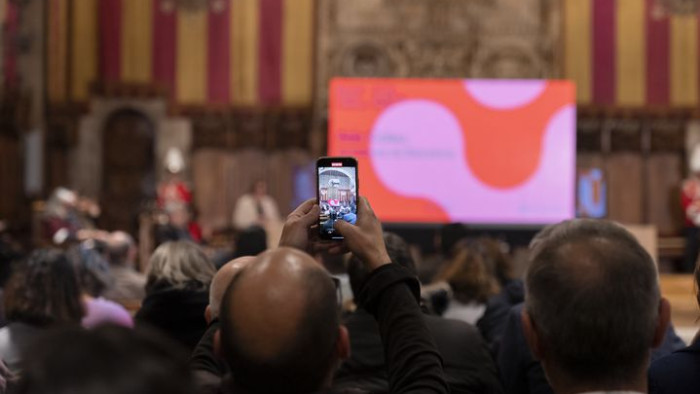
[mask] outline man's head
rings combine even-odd
[[[407,243],[399,236],[393,233],[384,232],[384,240],[391,262],[398,264],[405,268],[413,275],[417,275],[416,265]],[[364,264],[359,257],[352,255],[349,261],[347,270],[353,295],[357,298],[366,278],[369,274]]]
[[[17,384],[15,392],[23,394],[56,393],[89,394],[93,393],[110,394],[185,394],[194,392],[192,378],[187,363],[188,355],[177,345],[161,335],[140,328],[135,330],[116,326],[105,325],[91,330],[84,330],[77,327],[48,330],[37,339],[33,341],[28,350],[32,356],[23,360],[23,372]]]
[[[252,256],[245,256],[231,260],[220,268],[213,278],[209,290],[209,304],[205,311],[205,317],[208,323],[219,317],[220,307],[226,290],[238,273],[252,261],[256,258]]]
[[[638,389],[646,384],[646,372],[651,348],[660,344],[668,322],[670,310],[667,302],[660,297],[656,268],[650,256],[629,232],[617,225],[607,221],[573,220],[549,227],[533,241],[531,261],[526,278],[526,311],[523,316],[525,333],[533,352],[540,360],[555,391],[575,387],[584,391],[604,389]]]
[[[235,277],[225,293],[221,307],[220,351],[228,363],[235,377],[235,383],[243,388],[259,392],[276,393],[303,393],[316,391],[329,384],[338,361],[349,356],[349,342],[346,329],[340,325],[336,288],[330,275],[307,254],[291,248],[279,248],[261,254]]]
[[[135,242],[132,237],[127,233],[122,231],[115,231],[110,234],[107,240],[107,248],[108,260],[111,265],[118,266],[126,266],[131,265],[136,254]]]

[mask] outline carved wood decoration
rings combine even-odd
[[[100,219],[102,228],[109,230],[125,230],[133,234],[137,234],[138,226],[138,216],[155,198],[155,171],[156,167],[154,157],[155,127],[144,114],[136,110],[128,108],[114,112],[107,120],[102,134],[103,152],[103,162],[102,187],[100,199],[100,203],[110,209],[105,209]]]
[[[579,113],[577,144],[579,169],[598,168],[604,170],[608,191],[608,218],[625,223],[638,224],[642,223],[655,225],[662,236],[679,235],[683,226],[683,215],[680,208],[680,185],[685,173],[685,157],[687,113],[655,113],[643,111],[619,111],[615,114],[584,108]]]
[[[190,114],[193,122],[194,149],[205,148],[222,148],[229,149],[258,148],[268,150],[274,150],[294,148],[308,149],[309,140],[308,136],[311,123],[311,111],[307,109],[272,109],[268,110],[259,109],[237,110],[228,110],[224,112],[208,111]]]
[[[319,2],[320,28],[318,41],[316,98],[321,109],[326,107],[328,81],[335,76],[364,77],[537,78],[555,77],[560,75],[557,59],[558,54],[560,1],[543,0],[380,0],[342,1],[329,0]]]

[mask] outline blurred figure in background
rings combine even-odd
[[[125,232],[115,231],[110,236],[107,241],[107,257],[112,280],[109,286],[104,293],[105,298],[118,302],[141,301],[145,296],[145,292],[146,276],[139,272],[135,268],[135,259],[137,255],[137,249],[133,238]]]
[[[225,251],[212,258],[215,266],[218,269],[231,260],[241,257],[248,256],[255,256],[267,250],[267,235],[265,230],[259,226],[252,226],[237,233],[235,237],[235,244],[232,251]]]
[[[102,294],[112,281],[107,261],[93,248],[86,242],[69,251],[69,255],[73,261],[82,292],[82,300],[85,308],[85,312],[82,322],[83,327],[90,329],[108,323],[129,327],[133,327],[133,320],[129,312],[120,305],[112,301],[102,298]]]
[[[75,192],[66,188],[60,187],[53,191],[46,204],[42,219],[42,238],[49,244],[60,245],[68,241],[74,241],[78,239],[78,231],[82,228],[76,214],[76,208],[78,197]]]
[[[0,356],[14,374],[21,370],[23,355],[30,344],[46,329],[61,326],[79,326],[84,313],[79,284],[73,265],[65,253],[54,249],[41,249],[33,252],[27,260],[18,264],[5,287],[4,300],[5,313],[9,324],[0,330]]]
[[[446,282],[452,290],[452,296],[443,317],[465,321],[470,324],[475,324],[482,316],[486,309],[486,303],[490,297],[500,292],[500,287],[495,277],[491,276],[491,271],[487,266],[482,254],[468,241],[460,241],[454,248],[453,256],[443,273],[439,276],[439,280]]]
[[[478,320],[477,325],[483,337],[492,348],[495,353],[505,327],[511,307],[524,301],[524,289],[523,280],[513,278],[513,264],[512,259],[508,252],[508,245],[496,239],[485,237],[481,237],[474,242],[474,246],[480,253],[490,274],[499,283],[500,291],[487,299],[486,308],[482,317]]]
[[[435,233],[434,244],[437,255],[427,259],[423,259],[418,267],[418,275],[421,282],[427,284],[434,282],[438,274],[444,270],[451,256],[454,246],[460,241],[466,238],[468,235],[467,227],[463,224],[459,223],[451,223],[443,226]]]
[[[169,212],[173,207],[185,205],[186,206],[192,204],[192,194],[190,188],[183,179],[183,172],[185,168],[185,161],[182,152],[176,148],[171,148],[167,151],[164,163],[166,173],[163,181],[158,185],[157,192],[157,200],[158,208]]]
[[[150,259],[146,287],[146,296],[140,309],[136,315],[136,323],[145,323],[161,330],[183,345],[190,351],[194,348],[206,330],[207,326],[204,315],[205,309],[209,302],[208,291],[209,285],[215,273],[215,268],[204,253],[196,244],[185,241],[176,241],[163,244],[157,248]]]
[[[42,238],[45,243],[53,245],[62,245],[67,243],[91,239],[103,240],[107,233],[96,228],[96,221],[102,212],[99,206],[95,201],[88,198],[79,196],[77,192],[60,186],[51,195],[46,204],[42,219]]]
[[[186,362],[186,355],[176,345],[153,333],[113,326],[106,326],[90,331],[71,329],[58,330],[41,337],[31,349],[32,357],[27,359],[25,372],[12,392],[22,394],[66,393],[77,394],[190,394],[194,392],[191,377]]]
[[[686,239],[683,265],[680,267],[682,272],[691,273],[695,267],[700,249],[700,145],[694,147],[692,155],[690,159],[689,166],[690,176],[682,182],[681,204],[685,215],[685,231]]]
[[[180,240],[198,242],[198,241],[191,231],[192,216],[191,215],[189,206],[184,204],[178,205],[171,205],[168,210],[160,214],[155,232],[155,237],[156,245],[160,245],[167,242]]]
[[[496,367],[486,344],[474,327],[463,322],[424,314],[426,324],[436,342],[437,348],[442,357],[446,380],[450,387],[452,393],[502,393]],[[388,392],[389,387],[383,346],[377,324],[373,316],[363,308],[363,305],[358,305],[358,309],[343,321],[350,335],[350,358],[343,363],[337,373],[333,383],[337,387],[354,387],[373,392]],[[392,263],[403,267],[410,273],[416,276],[416,267],[408,246],[402,238],[392,233],[384,233],[386,248]],[[369,274],[359,258],[354,256],[349,260],[348,269],[352,291],[357,300],[364,282]]]
[[[245,230],[252,226],[258,226],[263,228],[266,232],[268,237],[267,242],[269,248],[275,247],[278,243],[281,232],[282,222],[277,205],[274,199],[267,194],[267,183],[262,180],[257,180],[252,184],[250,192],[243,195],[236,201],[232,220],[234,227],[238,230]]]
[[[251,226],[237,235],[233,258],[236,258],[246,256],[256,256],[267,249],[267,235],[265,229],[259,226]]]

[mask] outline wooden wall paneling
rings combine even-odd
[[[300,167],[306,165],[313,160],[307,151],[299,149],[289,149],[274,152],[270,154],[268,162],[268,184],[269,194],[277,200],[281,215],[285,216],[290,213],[293,208],[292,203],[294,201],[295,185],[295,170]]]
[[[611,154],[607,159],[605,165],[606,175],[608,180],[609,202],[608,206],[609,218],[616,221],[627,224],[638,224],[643,223],[643,200],[642,195],[643,191],[642,187],[643,183],[643,158],[638,152],[617,152]]]
[[[11,223],[19,219],[18,215],[23,202],[22,177],[22,159],[20,151],[20,144],[18,139],[12,136],[4,135],[0,134],[0,216],[0,220],[9,219]]]
[[[233,126],[235,137],[235,146],[237,149],[248,148],[257,148],[262,149],[266,147],[267,136],[266,129],[266,115],[258,111],[245,111],[239,113],[234,117]]]
[[[295,109],[279,111],[272,119],[272,126],[269,132],[271,132],[268,139],[268,148],[273,149],[280,149],[299,148],[308,149],[309,145],[309,135],[311,131],[311,114],[309,110]]]
[[[226,189],[226,175],[227,171],[226,160],[227,153],[222,150],[208,148],[196,150],[192,156],[192,175],[194,195],[194,204],[199,216],[198,219],[202,226],[212,229],[224,228],[230,226],[230,214],[227,214],[228,207],[227,196],[224,192]]]
[[[680,187],[682,180],[681,156],[676,153],[668,152],[666,153],[656,153],[651,155],[648,160],[648,188],[645,192],[647,196],[647,212],[649,223],[657,226],[658,233],[663,236],[678,235],[682,229],[683,223],[683,217],[680,205]]]
[[[257,180],[267,180],[267,168],[266,163],[268,159],[266,153],[262,150],[254,148],[249,148],[226,153],[226,163],[225,184],[221,189],[225,189],[226,199],[226,205],[224,209],[220,214],[225,215],[228,221],[231,222],[235,205],[239,197],[249,192],[253,183]]]

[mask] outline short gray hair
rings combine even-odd
[[[565,222],[546,228],[533,244],[530,265],[526,277],[526,308],[542,341],[558,370],[572,379],[605,383],[617,383],[624,382],[645,368],[657,323],[660,294],[656,267],[651,257],[632,235],[619,225],[606,221],[580,219]]]
[[[150,259],[148,273],[147,288],[157,283],[165,282],[177,288],[184,288],[190,286],[194,286],[198,288],[207,289],[216,271],[214,267],[200,247],[193,243],[188,241],[175,241],[164,243],[156,249]]]

